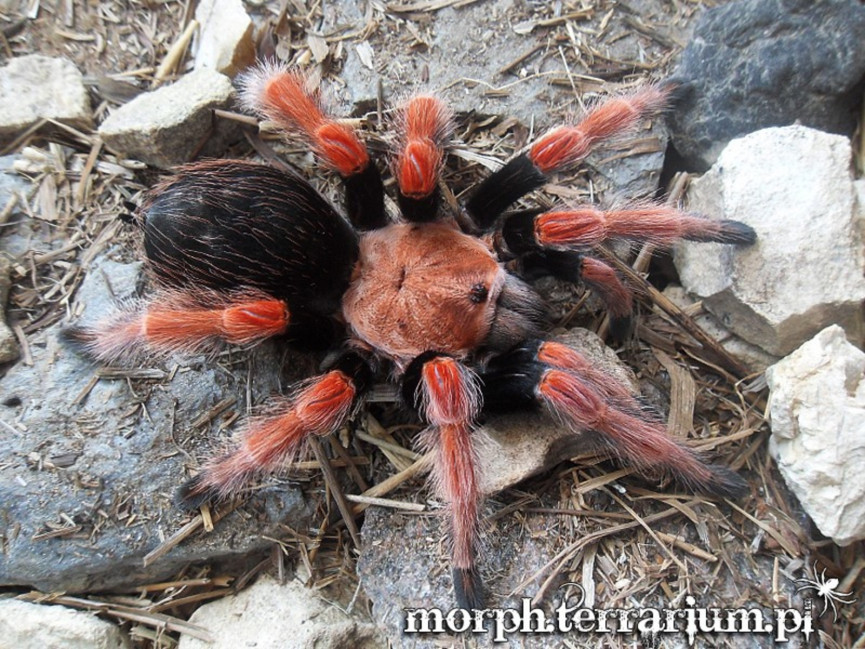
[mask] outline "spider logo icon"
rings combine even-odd
[[[836,603],[847,604],[855,603],[855,599],[847,599],[853,592],[840,592],[836,590],[841,582],[836,578],[831,578],[827,579],[825,575],[826,570],[825,567],[819,575],[819,579],[808,579],[806,578],[794,580],[797,585],[797,592],[810,589],[815,591],[818,597],[823,599],[824,607],[820,614],[822,617],[830,605],[833,611],[833,621],[837,623],[838,617],[838,612],[836,607]],[[817,569],[815,563],[813,569],[815,577],[817,577]]]

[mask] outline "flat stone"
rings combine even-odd
[[[688,197],[690,209],[713,218],[735,219],[753,227],[757,234],[757,244],[747,247],[685,242],[674,247],[674,260],[684,288],[703,299],[704,305],[729,330],[773,355],[784,356],[831,323],[841,324],[852,341],[861,340],[864,328],[862,302],[865,297],[865,249],[862,238],[863,215],[855,200],[851,171],[851,151],[849,139],[798,126],[762,130],[731,142],[711,170],[692,184]]]
[[[226,132],[214,133],[213,109],[230,107],[234,92],[230,78],[206,67],[187,74],[174,83],[140,95],[112,112],[99,128],[99,133],[107,146],[125,156],[137,159],[160,168],[169,168],[188,161],[197,153],[207,139],[217,135],[212,141],[216,143],[228,136]],[[215,155],[215,149],[207,152]]]
[[[856,0],[835,0],[820,2],[809,0],[736,0],[708,10],[699,19],[693,38],[684,51],[673,78],[682,84],[681,100],[670,114],[673,144],[691,170],[703,171],[715,162],[726,144],[734,138],[763,128],[797,123],[833,133],[852,135],[857,123],[857,107],[861,106],[862,86],[865,74],[865,6]]]
[[[513,414],[489,416],[479,433],[484,435],[484,442],[476,446],[479,460],[481,489],[486,494],[493,494],[546,470],[567,459],[593,448],[590,441],[542,413],[515,413]],[[602,340],[589,330],[573,329],[553,339],[576,349],[592,362],[594,366],[637,392],[636,382],[632,373],[618,358],[613,350],[605,346]]]
[[[255,62],[256,50],[253,35],[254,27],[251,19],[246,12],[242,0],[204,0],[196,7],[195,18],[201,24],[197,39],[197,50],[195,56],[195,68],[209,68],[233,78],[237,73]]]
[[[229,561],[269,549],[284,523],[302,531],[310,528],[312,513],[299,487],[281,483],[258,490],[248,504],[219,522],[212,533],[197,533],[145,568],[143,558],[190,519],[172,503],[174,491],[188,477],[187,466],[196,467],[224,444],[231,432],[220,431],[221,416],[195,429],[191,424],[226,396],[238,396],[237,410],[244,411],[248,369],[227,372],[202,358],[172,359],[143,369],[156,373],[152,379],[97,378],[99,368],[59,341],[60,325],[54,325],[31,340],[33,366],[15,364],[0,381],[0,415],[6,425],[0,441],[0,515],[5,535],[0,561],[0,586],[34,587],[44,591],[98,591],[130,587],[170,577],[192,561]],[[91,268],[77,294],[73,310],[84,307],[83,321],[96,320],[117,308],[114,302],[136,296],[142,266],[102,259]],[[280,388],[282,378],[278,350],[264,344],[249,357],[254,400],[258,403]]]
[[[768,370],[766,376],[770,391],[768,406],[771,423],[770,449],[786,482],[823,534],[843,546],[865,538],[865,481],[861,478],[865,458],[865,353],[848,342],[843,329],[831,325]]]
[[[0,643],[4,647],[19,649],[127,649],[132,646],[128,636],[116,625],[98,618],[91,613],[71,609],[61,606],[52,606],[32,603],[13,599],[0,600]]]
[[[92,112],[88,93],[83,81],[83,76],[72,62],[66,59],[35,54],[12,58],[6,66],[0,68],[0,142],[8,142],[42,119],[53,119],[81,129],[89,129],[92,125]]]
[[[695,323],[706,333],[722,345],[724,349],[740,361],[752,372],[756,373],[763,372],[766,368],[780,360],[780,357],[768,353],[759,347],[744,340],[740,337],[732,333],[712,314],[704,311],[693,318]],[[662,293],[675,304],[683,309],[692,306],[697,302],[683,287],[676,285],[668,285]]]
[[[241,647],[254,647],[258,649],[342,649],[348,647],[360,649],[377,649],[388,644],[373,623],[351,616],[296,579],[282,585],[269,576],[262,576],[255,584],[236,595],[228,596],[201,606],[192,615],[189,622],[206,628],[214,638],[213,643],[186,635],[181,636],[178,649],[235,649]]]

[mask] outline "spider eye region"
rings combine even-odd
[[[495,315],[496,299],[504,284],[505,272],[490,251],[481,241],[440,223],[398,224],[367,232],[361,236],[360,253],[349,288],[342,299],[343,314],[354,336],[365,344],[394,359],[410,360],[423,352],[432,350],[461,357],[482,344],[488,333]]]
[[[470,299],[473,303],[478,304],[483,303],[487,299],[489,292],[487,288],[484,284],[480,283],[476,283],[471,287],[470,294]]]

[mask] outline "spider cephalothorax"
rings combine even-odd
[[[286,336],[296,347],[333,352],[327,370],[268,403],[264,412],[246,422],[233,450],[208,462],[179,492],[186,507],[231,496],[261,472],[276,470],[297,455],[309,435],[326,435],[340,427],[358,407],[376,376],[397,381],[404,400],[428,425],[421,442],[434,453],[434,485],[449,507],[451,550],[456,597],[462,608],[481,607],[482,589],[475,565],[481,499],[472,433],[481,410],[544,408],[573,430],[592,430],[618,457],[638,467],[663,470],[693,489],[728,495],[742,488],[742,480],[725,468],[706,464],[695,454],[666,435],[663,424],[628,391],[572,349],[544,339],[547,312],[539,295],[506,266],[585,283],[602,297],[618,330],[625,329],[631,310],[631,294],[609,266],[585,254],[605,238],[618,237],[666,244],[678,238],[736,244],[752,243],[755,233],[738,222],[705,220],[661,206],[643,204],[614,212],[585,207],[505,213],[515,201],[546,183],[547,174],[580,162],[595,144],[624,130],[665,103],[666,93],[655,86],[599,105],[577,124],[553,129],[479,185],[456,216],[443,208],[437,183],[452,118],[442,102],[431,96],[414,97],[398,112],[399,145],[391,165],[397,186],[400,215],[392,219],[385,211],[382,176],[356,131],[327,116],[299,73],[266,65],[247,75],[243,98],[247,106],[286,130],[305,137],[323,162],[343,176],[347,221],[300,176],[254,162],[220,160],[188,165],[149,192],[136,215],[156,293],[95,326],[71,329],[69,336],[102,362],[126,359],[142,351],[161,353],[205,351],[222,344],[250,344],[274,336]]]

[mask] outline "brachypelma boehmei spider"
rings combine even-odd
[[[628,390],[594,368],[574,349],[544,339],[548,316],[540,295],[503,264],[576,282],[580,279],[603,298],[615,327],[628,328],[632,296],[609,266],[585,253],[609,237],[668,244],[678,238],[734,244],[753,243],[754,231],[739,222],[707,220],[648,203],[606,212],[588,206],[506,212],[519,198],[544,185],[550,173],[578,164],[597,143],[618,134],[665,105],[668,92],[653,86],[599,105],[576,124],[553,129],[481,183],[455,215],[442,203],[438,179],[451,126],[451,112],[434,96],[417,96],[405,103],[396,120],[401,138],[390,167],[396,180],[400,217],[392,220],[385,211],[382,175],[355,130],[328,116],[300,73],[267,64],[246,75],[243,93],[245,105],[289,132],[305,137],[322,162],[339,173],[344,181],[347,221],[300,176],[254,162],[218,159],[186,166],[148,192],[136,215],[155,294],[95,326],[71,328],[68,336],[101,362],[128,360],[139,353],[204,352],[224,344],[245,345],[284,335],[297,347],[334,352],[323,373],[295,387],[288,396],[270,400],[264,412],[246,421],[234,449],[208,462],[179,492],[179,501],[188,508],[234,495],[259,473],[274,471],[296,457],[309,435],[326,435],[342,426],[357,409],[374,379],[385,374],[398,385],[403,399],[427,424],[421,444],[434,452],[433,484],[449,508],[452,571],[457,602],[463,608],[481,608],[483,588],[475,565],[481,499],[472,433],[481,410],[502,411],[542,407],[574,431],[591,430],[620,458],[640,468],[661,469],[694,490],[730,496],[744,486],[740,478],[726,468],[710,465],[667,435],[659,418],[647,412]]]

